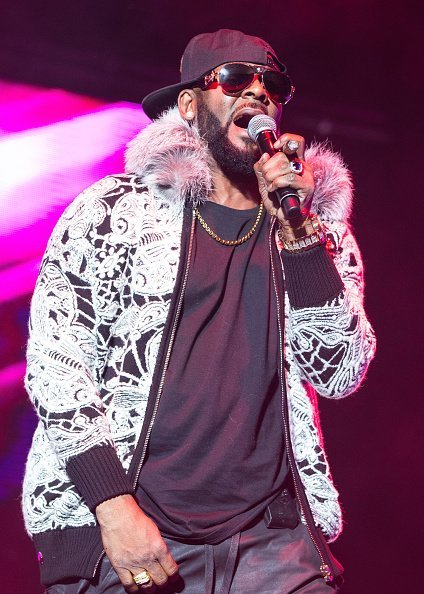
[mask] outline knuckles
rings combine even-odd
[[[258,179],[259,189],[262,195],[265,191],[269,193],[273,192],[278,188],[282,188],[290,186],[297,190],[303,200],[312,195],[314,190],[314,181],[313,172],[311,166],[299,157],[304,167],[302,175],[295,175],[293,179],[288,176],[293,176],[288,167],[289,159],[284,152],[279,151],[271,157],[262,157],[254,164],[254,170]],[[279,140],[285,143],[291,140],[296,140],[299,144],[298,155],[302,154],[305,141],[303,137],[291,134],[284,134]]]
[[[155,557],[155,558],[160,559],[164,558],[168,553],[168,549],[165,543],[163,541],[154,546],[153,549],[153,553]]]

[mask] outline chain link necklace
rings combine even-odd
[[[236,240],[227,240],[220,237],[211,229],[201,215],[197,207],[195,209],[195,214],[198,220],[201,225],[210,236],[218,242],[224,245],[229,246],[236,246],[241,244],[247,241],[255,232],[261,218],[264,208],[263,201],[261,201],[259,207],[258,213],[255,221],[253,225],[249,231],[245,235],[240,238]]]

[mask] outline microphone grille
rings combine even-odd
[[[277,132],[277,125],[275,121],[272,117],[265,115],[260,114],[253,117],[249,122],[247,130],[249,135],[252,140],[256,142],[258,136],[260,132],[265,131],[270,131]]]

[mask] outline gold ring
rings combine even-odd
[[[152,580],[150,575],[148,571],[144,570],[139,573],[135,575],[133,575],[133,581],[139,586],[145,585],[151,582]]]

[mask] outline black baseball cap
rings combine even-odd
[[[194,87],[205,74],[224,63],[231,62],[247,62],[264,65],[285,73],[287,68],[278,58],[276,53],[270,45],[259,37],[247,35],[237,30],[221,29],[215,32],[199,34],[191,39],[185,49],[181,61],[181,82],[152,92],[146,96],[142,102],[143,111],[152,119],[157,118],[163,111],[176,104],[178,96],[181,90]]]

